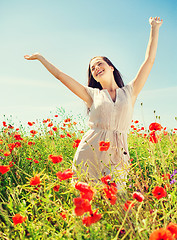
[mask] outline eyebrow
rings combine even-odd
[[[98,63],[102,60],[100,60],[95,63]],[[94,65],[90,68],[93,69],[93,67],[96,65]]]

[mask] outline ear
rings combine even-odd
[[[114,67],[110,66],[112,70],[113,71],[114,71]]]

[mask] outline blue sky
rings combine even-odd
[[[88,1],[80,0],[51,0],[36,1],[0,0],[0,21],[1,43],[0,47],[1,53],[0,64],[1,68],[0,75],[1,90],[0,121],[10,118],[10,114],[17,127],[20,120],[24,125],[29,121],[51,117],[57,112],[57,108],[63,107],[67,112],[77,118],[78,114],[86,118],[86,106],[83,101],[74,94],[48,72],[40,62],[24,60],[24,55],[39,52],[48,60],[61,70],[82,84],[87,86],[87,74],[88,64],[91,58],[98,55],[107,56],[122,74],[125,85],[134,78],[144,60],[150,33],[149,17],[159,16],[164,21],[160,28],[157,52],[155,62],[147,81],[138,97],[135,105],[133,119],[137,119],[146,127],[157,119],[164,127],[170,128],[177,127],[177,106],[177,75],[176,71],[177,63],[177,47],[176,43],[177,35],[177,0],[143,1],[137,0],[133,1],[129,0],[121,1],[117,0],[92,0]]]

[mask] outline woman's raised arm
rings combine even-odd
[[[156,54],[158,41],[159,29],[163,22],[162,18],[160,21],[160,17],[152,18],[153,17],[149,18],[149,22],[151,26],[150,36],[146,52],[145,59],[138,72],[133,82],[134,95],[136,98],[142,89],[149,75],[151,70],[154,63],[155,58]]]
[[[93,101],[91,97],[87,92],[84,86],[57,68],[52,64],[45,59],[41,54],[37,53],[30,55],[25,55],[24,58],[28,60],[39,60],[51,74],[59,80],[75,94],[87,103],[88,107],[90,107],[91,106]]]

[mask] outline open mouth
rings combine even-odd
[[[104,70],[102,70],[98,72],[96,76],[100,75]]]

